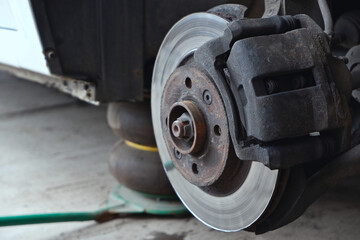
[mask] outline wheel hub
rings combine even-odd
[[[168,151],[173,153],[170,156],[174,165],[188,181],[197,186],[208,186],[214,183],[221,175],[225,166],[229,151],[229,142],[228,125],[225,110],[220,95],[218,91],[210,79],[200,70],[191,66],[182,66],[175,71],[169,78],[165,87],[162,98],[161,106],[161,110],[163,122],[162,126],[164,137]]]

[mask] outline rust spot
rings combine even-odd
[[[175,70],[168,80],[163,92],[161,109],[163,136],[172,161],[174,165],[185,178],[191,183],[200,187],[212,185],[221,175],[224,169],[228,157],[230,141],[226,112],[219,92],[216,87],[206,74],[197,68],[185,65]],[[191,123],[193,127],[191,138],[185,133],[185,129],[180,129],[184,124],[177,123],[183,114],[188,114],[191,119]],[[174,150],[179,151],[182,155],[180,159]]]

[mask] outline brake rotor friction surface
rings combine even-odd
[[[191,66],[182,66],[176,70],[170,77],[164,89],[161,106],[162,116],[164,116],[162,121],[167,124],[162,124],[162,129],[167,147],[170,157],[174,164],[185,178],[192,183],[198,186],[209,186],[219,178],[223,171],[228,157],[229,147],[229,141],[228,127],[225,109],[220,96],[216,88],[204,73]],[[192,121],[196,129],[192,140],[182,140],[179,144],[177,139],[171,133],[171,125],[175,119],[171,118],[176,107],[184,105],[182,104],[195,105],[201,115],[201,124],[197,124],[198,118]],[[176,151],[184,152],[177,145],[183,143],[193,145],[200,143],[204,146],[194,154],[185,154],[177,155]],[[179,117],[181,113],[180,111],[175,117]],[[200,127],[202,131],[196,131]]]
[[[151,100],[152,108],[152,115],[156,140],[160,155],[170,181],[179,197],[192,214],[205,224],[215,229],[225,231],[237,231],[246,228],[255,222],[265,211],[272,197],[277,181],[278,171],[269,169],[260,163],[256,162],[252,162],[246,178],[240,188],[228,195],[224,196],[218,196],[212,195],[187,181],[177,169],[173,165],[170,154],[167,149],[163,134],[162,125],[164,120],[161,114],[161,99],[165,85],[170,76],[183,60],[203,44],[208,41],[222,35],[227,25],[227,21],[218,16],[207,13],[198,13],[187,16],[174,25],[165,38],[160,49],[155,63],[153,75]]]

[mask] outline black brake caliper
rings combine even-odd
[[[321,29],[311,18],[305,15],[295,16],[275,16],[270,18],[237,20],[230,23],[223,36],[205,44],[196,51],[194,56],[196,61],[207,71],[219,89],[224,101],[230,126],[229,127],[237,157],[242,160],[258,161],[272,169],[288,168],[299,164],[334,155],[349,148],[350,143],[351,116],[348,103],[351,93],[351,81],[345,63],[331,55],[326,34]],[[338,74],[339,70],[345,73]]]

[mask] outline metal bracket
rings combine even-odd
[[[286,14],[285,9],[285,0],[264,0],[265,10],[263,15],[262,18],[267,18],[273,16],[280,15],[284,15]]]
[[[55,75],[46,75],[28,70],[14,67],[0,63],[0,70],[9,72],[20,78],[43,84],[49,87],[55,88],[61,91],[86,102],[90,103],[94,105],[99,105],[100,103],[96,99],[96,87],[94,83],[81,80],[78,80],[66,77]]]

